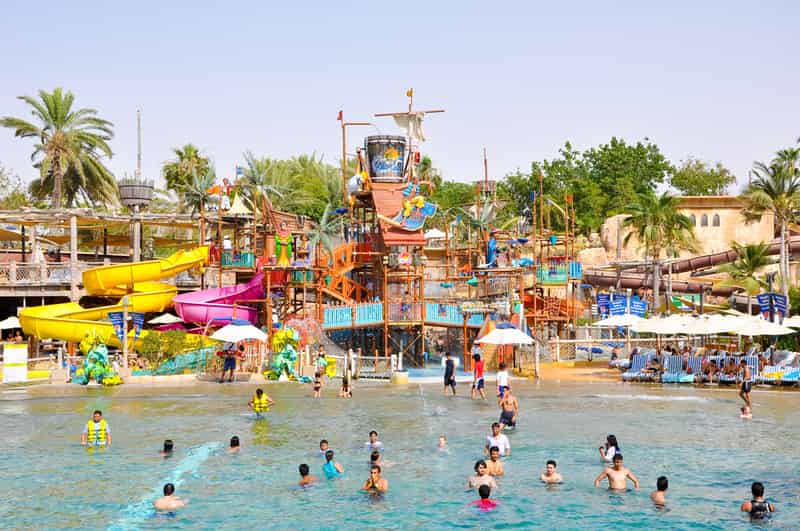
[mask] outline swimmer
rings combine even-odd
[[[471,398],[475,400],[477,392],[479,392],[482,399],[486,400],[484,376],[484,362],[481,358],[480,354],[474,354],[473,357],[474,364],[473,365],[473,382],[471,392]]]
[[[753,418],[751,409],[750,407],[745,405],[745,406],[741,407],[740,410],[740,418],[745,419],[751,419]]]
[[[664,476],[660,476],[657,480],[657,485],[656,483],[657,490],[652,492],[650,495],[650,497],[654,504],[659,507],[662,507],[666,505],[666,492],[668,488],[668,479]]]
[[[559,472],[557,472],[557,464],[555,460],[548,460],[546,463],[546,468],[544,472],[540,475],[540,480],[545,483],[550,484],[558,483],[562,483],[563,479]]]
[[[504,465],[500,458],[500,452],[498,446],[492,446],[489,451],[490,460],[486,463],[488,472],[491,476],[498,477],[504,475]]]
[[[501,411],[499,422],[501,427],[501,430],[507,427],[513,427],[516,425],[519,409],[518,403],[516,399],[512,394],[512,390],[508,388],[500,399],[499,404]]]
[[[274,401],[261,389],[257,388],[255,394],[252,399],[248,403],[248,405],[259,417],[261,413],[268,412],[270,407],[274,405]]]
[[[486,485],[494,489],[497,489],[497,484],[494,478],[488,474],[488,468],[486,463],[484,460],[480,460],[475,463],[474,469],[476,473],[468,478],[467,486],[467,490],[476,489],[483,485]]]
[[[86,422],[81,435],[81,444],[84,446],[110,446],[112,441],[109,427],[100,410],[94,410],[92,419]]]
[[[229,453],[238,453],[241,449],[240,441],[238,436],[233,436],[230,440],[230,444],[228,450]]]
[[[739,394],[747,407],[752,409],[752,406],[750,394],[752,388],[751,373],[751,368],[743,357],[740,361],[740,366],[743,372],[742,382]]]
[[[311,485],[319,481],[319,478],[310,474],[309,466],[306,463],[299,465],[299,473],[301,477],[299,484],[300,487],[306,487]]]
[[[445,435],[441,434],[438,439],[437,447],[439,450],[443,450],[447,449],[447,439]]]
[[[344,471],[342,465],[334,461],[334,455],[335,455],[333,450],[327,450],[325,454],[326,463],[323,466],[323,471],[327,479],[332,479],[338,477],[342,475]]]
[[[600,453],[601,457],[608,466],[613,462],[613,458],[616,454],[620,453],[620,448],[615,435],[608,435],[607,438],[606,443],[602,446],[598,448]]]
[[[381,467],[377,465],[372,465],[370,469],[370,477],[363,485],[361,490],[367,491],[374,494],[381,494],[387,492],[389,487],[388,481],[381,477]]]
[[[602,473],[598,476],[594,482],[594,487],[599,487],[602,480],[608,478],[609,490],[625,490],[627,487],[627,478],[633,482],[635,488],[638,490],[640,486],[637,478],[631,471],[623,466],[623,458],[622,454],[616,454],[613,459],[613,468],[605,468]]]
[[[163,442],[163,449],[159,452],[162,457],[168,457],[172,456],[173,452],[174,444],[172,440],[168,439]]]
[[[754,482],[751,487],[752,499],[741,504],[741,511],[744,512],[749,513],[751,520],[765,520],[769,518],[771,513],[775,512],[775,507],[764,499],[764,485],[760,482]]]
[[[510,382],[508,373],[505,363],[500,363],[498,372],[496,374],[496,381],[498,388],[498,398],[502,398],[504,394],[505,390],[510,389]]]
[[[319,444],[319,453],[324,457],[329,448],[329,444],[328,440],[324,439],[322,439]]]
[[[174,494],[175,488],[172,483],[166,483],[163,488],[163,492],[164,496],[153,502],[154,508],[158,511],[173,511],[185,506],[187,502],[183,500]]]
[[[487,512],[493,510],[498,506],[498,502],[489,498],[491,492],[491,488],[487,485],[482,485],[477,489],[481,499],[470,502],[469,506],[473,506],[484,512]]]
[[[488,456],[492,447],[497,447],[501,455],[508,456],[510,455],[511,448],[510,443],[506,435],[500,433],[500,423],[496,422],[491,425],[492,435],[486,437],[485,452]]]
[[[322,377],[321,373],[318,369],[315,373],[313,384],[314,398],[320,398],[322,385]]]
[[[378,434],[375,430],[369,431],[369,441],[364,444],[371,449],[379,449],[383,448],[383,444],[378,439]]]

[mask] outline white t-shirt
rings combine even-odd
[[[615,446],[610,446],[605,450],[605,454],[604,461],[609,462],[613,462],[613,457],[616,455],[617,451]]]
[[[496,379],[498,387],[503,386],[509,387],[508,386],[508,373],[507,369],[502,371],[498,371],[496,374]]]
[[[501,455],[505,455],[507,451],[511,449],[509,440],[506,435],[501,433],[496,437],[489,435],[486,440],[486,445],[490,448],[494,446],[497,446]]]

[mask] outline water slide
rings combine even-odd
[[[215,319],[228,319],[233,318],[247,320],[254,324],[258,322],[259,312],[258,308],[243,305],[234,307],[234,303],[238,301],[260,299],[264,297],[263,279],[264,272],[258,274],[249,282],[228,287],[214,288],[177,295],[173,299],[176,311],[183,321],[204,326]]]
[[[583,274],[583,282],[599,287],[606,287],[615,286],[634,289],[653,287],[653,277],[651,272],[645,272],[641,270],[623,271],[618,274],[614,271],[597,268],[586,268]],[[734,261],[739,255],[731,249],[726,251],[679,260],[672,262],[672,273],[676,274],[705,269]],[[680,293],[699,293],[704,289],[709,287],[708,283],[694,281],[672,280],[672,291]],[[731,286],[711,286],[711,295],[728,296],[737,290]],[[800,252],[800,237],[789,238],[788,244],[789,254]],[[663,291],[667,288],[668,280],[664,275],[669,272],[669,265],[662,265],[661,270],[660,286]],[[779,242],[774,241],[769,245],[768,254],[775,255],[780,253],[780,246]]]
[[[172,306],[173,299],[177,294],[177,287],[156,281],[173,277],[182,272],[207,265],[209,257],[209,248],[205,246],[190,250],[181,250],[167,258],[133,263],[117,264],[89,269],[83,272],[83,286],[90,295],[120,299],[116,304],[84,309],[80,304],[73,302],[26,308],[20,311],[19,318],[24,332],[39,338],[52,338],[79,343],[89,332],[99,336],[109,345],[121,346],[112,324],[107,321],[109,312],[123,311],[121,299],[125,294],[128,298],[128,311],[148,313],[164,311]],[[143,337],[148,333],[144,330],[139,338]]]

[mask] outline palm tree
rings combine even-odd
[[[166,182],[167,188],[176,192],[178,196],[178,205],[179,211],[183,211],[185,207],[184,202],[184,191],[189,186],[196,175],[205,175],[209,172],[210,163],[209,158],[203,155],[197,147],[189,143],[180,148],[173,148],[173,152],[176,158],[170,161],[165,162],[162,166],[162,174]]]
[[[800,176],[796,166],[786,160],[781,160],[780,155],[769,165],[759,162],[755,162],[753,172],[755,178],[744,193],[743,197],[746,203],[743,213],[746,220],[759,220],[765,212],[771,212],[780,228],[780,261],[779,269],[781,280],[781,289],[788,302],[789,276],[788,257],[786,246],[788,224],[795,219],[794,213],[800,206]]]
[[[652,193],[639,195],[637,200],[626,208],[630,216],[623,221],[623,227],[632,229],[624,238],[625,246],[635,234],[644,247],[645,260],[651,257],[653,266],[653,297],[654,309],[659,306],[660,270],[660,265],[659,261],[662,251],[691,246],[694,238],[691,220],[685,215],[678,211],[678,198],[667,193],[658,196]]]
[[[81,195],[88,203],[103,202],[115,203],[117,195],[116,183],[112,174],[102,161],[103,156],[111,158],[113,154],[108,142],[113,138],[112,123],[97,116],[97,110],[90,108],[73,109],[74,94],[57,87],[50,93],[43,90],[38,91],[38,99],[28,96],[18,97],[32,108],[32,113],[38,123],[32,123],[19,118],[7,117],[0,118],[0,125],[15,130],[15,136],[23,138],[34,138],[36,142],[32,156],[34,167],[39,168],[40,178],[31,183],[31,193],[39,199],[51,195],[53,208],[60,208],[65,195],[68,207]]]
[[[747,295],[747,313],[751,316],[752,304],[752,296],[758,294],[762,287],[766,286],[765,282],[755,276],[765,267],[773,262],[769,257],[769,245],[765,243],[743,245],[734,241],[731,246],[736,252],[738,257],[734,262],[720,266],[719,271],[728,274],[730,278],[721,284],[732,286],[745,291]]]
[[[191,207],[191,213],[199,212],[200,216],[200,223],[199,228],[201,244],[205,242],[205,206],[212,202],[216,196],[208,191],[216,184],[216,175],[214,167],[212,165],[205,174],[200,175],[194,174],[189,185],[183,188],[184,199],[187,206]]]
[[[336,215],[330,203],[328,203],[320,219],[314,225],[309,235],[309,247],[318,261],[320,255],[319,251],[320,245],[332,256],[334,249],[333,240],[341,233],[343,221],[342,216]]]

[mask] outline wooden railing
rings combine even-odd
[[[18,285],[22,286],[37,285],[70,286],[72,275],[70,264],[62,262],[58,263],[20,264],[12,262],[0,264],[0,286],[13,286]],[[80,276],[83,270],[104,265],[103,263],[90,263],[82,262],[76,265],[76,274]]]

